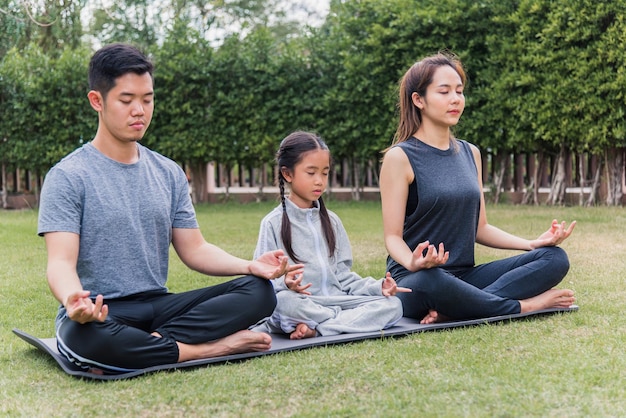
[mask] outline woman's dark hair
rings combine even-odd
[[[281,170],[287,170],[293,173],[296,165],[301,161],[306,153],[317,150],[329,150],[324,141],[318,136],[309,132],[297,131],[292,133],[283,139],[276,154],[278,184],[280,191],[281,202],[283,210],[281,230],[281,239],[290,258],[297,263],[301,262],[297,257],[292,247],[291,224],[287,213],[285,199],[285,179]],[[336,246],[336,239],[328,212],[325,206],[322,196],[318,198],[321,222],[323,231],[329,250],[329,258],[334,254]]]
[[[89,64],[88,78],[89,82],[89,89],[100,92],[104,99],[109,91],[115,87],[116,79],[128,73],[134,73],[140,76],[148,72],[152,78],[153,72],[153,65],[146,55],[134,46],[120,43],[116,43],[105,46],[97,51],[92,57]]]

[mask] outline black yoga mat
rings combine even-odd
[[[158,371],[182,369],[243,360],[261,356],[314,347],[346,343],[369,339],[392,337],[400,337],[416,333],[446,329],[479,325],[557,313],[577,311],[579,307],[574,305],[568,308],[555,308],[521,314],[508,315],[471,320],[453,321],[422,325],[417,320],[402,318],[394,327],[381,331],[362,333],[341,334],[332,336],[311,338],[299,340],[290,340],[288,335],[278,334],[272,334],[272,347],[269,351],[237,354],[156,366],[118,374],[107,374],[101,375],[88,372],[69,362],[57,349],[56,338],[38,338],[18,329],[13,329],[14,334],[53,358],[64,372],[74,377],[97,380],[115,380],[131,378]]]

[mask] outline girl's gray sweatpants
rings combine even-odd
[[[391,327],[400,320],[403,314],[402,303],[397,297],[375,296],[338,295],[330,296],[308,296],[289,290],[277,292],[277,306],[272,315],[264,322],[252,328],[252,330],[262,332],[276,332],[289,333],[293,332],[299,323],[304,323],[311,329],[315,329],[318,335],[325,336],[346,333],[371,332],[382,330]]]

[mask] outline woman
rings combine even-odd
[[[405,315],[429,323],[448,319],[465,319],[521,313],[550,308],[563,308],[571,306],[575,300],[572,290],[554,288],[563,279],[569,268],[568,256],[558,245],[573,232],[575,221],[568,226],[554,220],[549,230],[532,241],[508,233],[488,223],[483,193],[480,151],[473,145],[453,137],[451,128],[458,123],[465,106],[464,89],[466,77],[460,61],[454,57],[440,53],[416,62],[401,79],[399,98],[400,121],[392,146],[385,151],[380,178],[385,245],[389,253],[387,269],[400,285],[412,289],[412,293],[399,293]],[[481,265],[474,265],[474,246],[476,242],[493,248],[524,250],[523,254]]]

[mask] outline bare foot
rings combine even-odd
[[[290,335],[290,339],[295,340],[297,340],[307,338],[311,338],[316,336],[316,330],[314,329],[309,328],[306,324],[302,323],[301,323],[296,326],[295,332],[294,330]]]
[[[436,311],[432,309],[431,309],[427,315],[420,321],[420,324],[428,324],[447,321],[449,318],[445,316],[440,314]]]
[[[265,351],[269,350],[271,346],[271,338],[269,334],[247,330],[242,330],[221,339],[200,344],[186,344],[177,342],[179,349],[179,362],[196,359],[201,359],[241,353]]]
[[[574,304],[575,301],[574,292],[568,289],[551,289],[543,293],[534,297],[520,301],[521,313],[530,312],[544,309],[555,308],[567,308]]]

